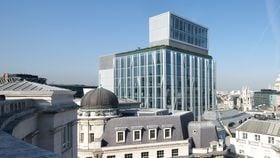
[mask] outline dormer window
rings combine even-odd
[[[171,139],[171,128],[164,128],[164,139]]]
[[[116,134],[116,141],[117,143],[121,143],[125,142],[125,131],[117,131]]]
[[[149,129],[149,140],[156,140],[157,138],[157,133],[156,129]]]
[[[141,130],[133,130],[133,141],[141,141]]]

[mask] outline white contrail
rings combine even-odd
[[[280,54],[280,26],[279,22],[280,22],[278,15],[280,9],[280,5],[277,6],[279,7],[275,7],[276,5],[276,1],[274,0],[266,0],[267,16],[268,14],[269,25],[271,28],[276,44],[275,58],[276,62],[275,66],[279,69],[280,66],[280,58],[279,60]]]

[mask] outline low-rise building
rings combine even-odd
[[[233,144],[235,148],[235,151],[238,155],[247,157],[262,158],[273,158],[280,157],[280,125],[279,121],[270,121],[252,120],[248,120],[237,128],[236,131],[236,136],[235,138],[231,138],[231,144]]]

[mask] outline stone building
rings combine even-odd
[[[161,158],[169,157],[208,156],[222,156],[226,154],[224,148],[225,150],[224,137],[219,136],[215,123],[209,121],[195,122],[192,112],[177,111],[172,114],[165,112],[168,110],[150,109],[145,109],[142,111],[137,111],[137,117],[136,115],[128,117],[122,115],[122,111],[120,111],[120,105],[117,98],[114,93],[101,87],[87,93],[81,100],[81,106],[78,112],[78,157],[81,158]]]
[[[8,153],[0,153],[0,157],[21,157],[24,155],[24,151],[28,149],[29,156],[25,157],[38,157],[42,156],[47,157],[52,155],[56,155],[56,157],[69,158],[77,158],[77,152],[76,148],[77,144],[76,132],[77,110],[78,106],[73,101],[73,97],[74,93],[72,91],[64,89],[31,82],[17,78],[8,78],[0,80],[0,132],[7,133],[1,135],[1,140],[9,140],[11,144],[18,145],[18,150],[14,150],[14,153],[9,153],[12,151],[5,151]],[[10,135],[16,138],[19,142],[17,143],[8,138],[6,139],[2,138],[8,135]],[[43,152],[41,156],[38,151],[44,151],[49,150],[49,153]],[[1,144],[6,142],[0,141],[0,146],[7,146],[7,144]],[[27,145],[26,143],[33,145],[34,146]],[[25,143],[20,142],[20,140],[24,141]],[[35,146],[40,147],[38,148],[34,147]]]
[[[193,120],[193,114],[190,112],[182,112],[172,115],[140,116],[123,117],[119,116],[118,107],[119,106],[118,99],[112,92],[103,88],[97,88],[96,90],[88,92],[81,100],[81,107],[78,112],[78,158],[119,158],[126,157],[124,158],[151,157],[161,157],[184,156],[189,155],[189,147],[190,147],[188,131],[188,123]]]

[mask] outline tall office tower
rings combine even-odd
[[[200,119],[201,114],[208,109],[213,109],[216,107],[215,82],[215,65],[213,59],[208,53],[208,40],[207,36],[208,32],[207,28],[168,12],[155,16],[149,18],[149,37],[150,47],[101,57],[100,62],[99,79],[100,83],[103,87],[112,91],[120,98],[130,98],[142,102],[142,106],[148,108],[157,108],[168,109],[171,111],[192,111],[196,119]]]

